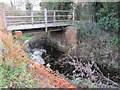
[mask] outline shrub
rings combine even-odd
[[[99,9],[101,10],[97,10],[99,11],[95,14],[99,17],[98,25],[102,28],[100,29],[108,31],[118,32],[118,30],[120,27],[120,19],[118,17],[118,11],[119,11],[117,6],[119,6],[117,4],[119,3],[106,3],[108,4],[103,6],[105,7],[101,8]]]
[[[102,71],[106,71],[103,73],[112,73],[110,74],[111,78],[110,76],[111,79],[116,81],[119,82],[119,79],[118,81],[117,76],[120,77],[119,74],[118,70],[120,69],[119,64],[119,44],[118,44],[120,40],[118,36],[116,35],[118,34],[109,33],[100,29],[98,29],[100,28],[96,26],[98,25],[82,24],[83,25],[80,24],[78,28],[78,32],[79,44],[79,49],[81,48],[81,52],[80,50],[78,51],[78,55],[83,56],[81,57],[86,57],[88,61],[89,59],[90,61],[90,53],[93,53],[95,62],[99,65],[101,66],[99,67],[103,68]],[[107,75],[108,74],[104,75],[107,76]],[[114,75],[114,79],[113,77]]]

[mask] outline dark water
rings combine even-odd
[[[63,53],[64,55],[64,52],[60,51],[55,48],[51,46],[46,44],[42,44],[42,47],[48,52],[46,53],[52,57],[50,58],[53,58],[57,60]]]
[[[60,51],[57,49],[51,46],[46,44],[42,44],[42,47],[47,51],[46,55],[43,55],[43,57],[45,61],[46,65],[47,64],[49,63],[51,66],[51,70],[52,68],[55,72],[57,70],[61,72],[61,68],[60,67],[55,65],[55,61],[56,63],[57,61],[58,60],[60,56],[64,54],[64,52]],[[47,59],[45,59],[47,55],[48,56],[50,57]]]

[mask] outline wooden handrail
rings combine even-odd
[[[50,10],[44,9],[46,10],[32,11],[26,11],[20,10],[22,11],[17,10],[19,11],[12,10],[4,11],[6,15],[6,19],[7,25],[11,26],[14,25],[25,24],[23,25],[28,24],[33,24],[44,22],[45,26],[45,29],[47,33],[47,26],[49,22],[57,23],[60,22],[58,23],[63,22],[67,22],[67,20],[69,24],[69,17],[73,17],[72,18],[74,24],[75,18],[75,13],[74,9],[72,13],[69,13],[72,11],[66,10]]]

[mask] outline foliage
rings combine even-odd
[[[23,41],[29,40],[33,38],[33,35],[23,35],[22,38]]]
[[[107,31],[111,31],[116,32],[119,30],[120,26],[120,20],[118,16],[118,10],[119,12],[118,7],[118,3],[108,3],[103,5],[105,6],[102,8],[99,9],[101,10],[97,10],[99,11],[95,14],[99,17],[99,19],[98,23],[101,28],[102,29]]]
[[[70,0],[67,0],[70,2],[40,2],[39,4],[41,8],[41,9],[45,9],[45,8],[49,10],[72,10],[73,6],[74,3]],[[54,18],[57,20],[63,20],[64,19],[65,20],[72,17],[69,17],[71,16],[65,17],[63,16],[69,14],[67,13],[72,14],[71,12],[55,12],[56,15],[62,15]],[[52,12],[48,14],[50,15],[54,14],[52,13]],[[49,16],[48,20],[50,18]]]
[[[106,32],[100,29],[99,28],[97,25],[93,24],[93,25],[89,23],[85,23],[83,24],[79,24],[80,27],[77,28],[79,28],[78,31],[79,44],[79,48],[83,49],[83,51],[88,51],[83,53],[79,52],[79,56],[81,54],[88,57],[85,58],[88,58],[87,61],[90,57],[89,53],[93,53],[95,60],[98,65],[100,65],[101,68],[103,68],[102,71],[104,71],[105,68],[106,69],[105,73],[110,73],[111,79],[116,81],[118,82],[120,81],[116,78],[119,77],[120,77],[119,74],[118,70],[120,69],[119,64],[119,55],[118,57],[119,49],[119,44],[120,40],[118,36],[115,34]],[[114,78],[111,77],[115,76],[114,77]],[[107,77],[107,74],[106,75]]]
[[[14,37],[13,37],[11,33],[7,34],[6,33],[2,33],[2,34],[4,37],[2,39],[2,43],[4,43],[4,47],[2,51],[2,57],[0,59],[0,88],[24,88],[28,87],[28,88],[32,87],[36,87],[35,84],[39,82],[36,82],[32,79],[35,78],[31,75],[34,74],[29,72],[26,70],[28,69],[25,63],[28,59],[24,58],[23,53],[24,53],[21,49],[19,52],[15,53],[20,47],[20,41],[16,39],[18,38]],[[9,54],[11,53],[14,53],[14,55]],[[22,55],[20,54],[21,52],[22,54]]]
[[[0,64],[0,72],[1,70],[0,77],[1,77],[0,82],[0,88],[11,88],[9,87],[13,88],[17,88],[15,87],[20,88],[24,88],[29,87],[27,88],[34,87],[35,86],[35,82],[31,79],[33,78],[31,74],[29,74],[26,70],[26,65],[24,62],[21,67],[15,67],[13,63],[9,61],[7,61],[5,62]]]
[[[72,7],[73,2],[70,0],[70,2],[40,2],[40,7],[49,9],[50,10],[70,10]]]
[[[26,2],[26,10],[32,10],[32,4],[30,2]]]
[[[88,20],[92,19],[91,15],[92,17],[94,13],[94,6],[92,6],[93,4],[93,2],[85,2],[87,3],[81,2],[79,2],[75,4],[76,10],[75,8],[76,18],[78,20]]]

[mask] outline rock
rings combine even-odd
[[[86,84],[82,83],[81,83],[76,86],[79,88],[84,88],[88,89],[89,88]]]
[[[32,59],[36,60],[39,64],[45,64],[45,63],[44,59],[40,56],[38,55],[34,55],[33,53],[32,58]]]
[[[72,27],[68,27],[65,33],[65,38],[67,46],[71,46],[72,48],[76,48],[77,46],[77,30],[76,30]]]
[[[34,51],[32,55],[31,54],[31,58],[35,60],[40,64],[45,64],[45,62],[43,58],[42,59],[42,54],[47,52],[45,51],[47,50],[41,49],[34,49]]]
[[[38,55],[42,56],[43,53],[46,53],[46,50],[42,49],[37,49],[39,50],[35,50],[33,53],[34,55]]]

